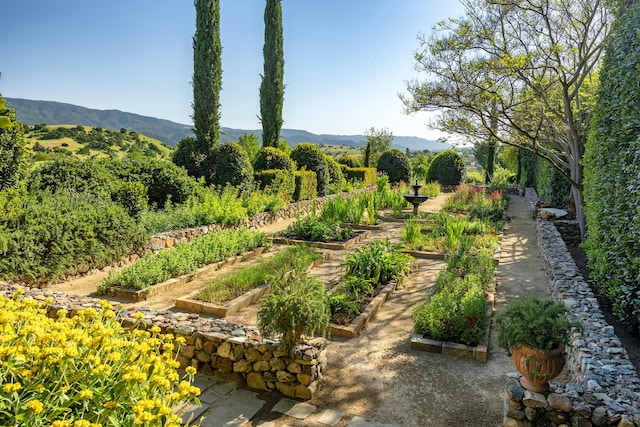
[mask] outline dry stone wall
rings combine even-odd
[[[196,314],[168,311],[156,311],[131,307],[120,309],[114,306],[117,317],[126,328],[135,325],[134,313],[139,312],[144,314],[142,321],[149,327],[156,325],[161,328],[162,332],[184,337],[187,342],[181,348],[177,358],[182,367],[191,366],[196,367],[200,375],[221,373],[234,374],[243,379],[249,387],[261,390],[276,390],[289,397],[307,400],[313,396],[322,377],[322,372],[326,364],[325,339],[317,338],[297,347],[292,355],[285,353],[277,342],[261,338],[257,329],[227,322],[223,319],[206,318]],[[48,315],[56,318],[58,309],[66,309],[71,317],[81,309],[92,308],[100,310],[99,299],[75,296],[59,292],[53,292],[46,289],[26,288],[11,284],[0,282],[0,294],[10,297],[19,289],[24,290],[24,297],[34,299],[44,304],[46,298],[51,298],[53,302],[47,306]]]
[[[549,393],[533,393],[522,388],[515,375],[508,384],[506,394],[504,426],[532,426],[536,425],[553,426],[599,426],[640,427],[640,379],[613,327],[607,323],[594,294],[578,269],[553,221],[537,219],[536,225],[539,248],[545,265],[551,298],[566,303],[572,317],[579,320],[584,326],[583,332],[574,334],[567,351],[567,365],[574,381],[563,386],[552,382]],[[538,198],[535,190],[528,188],[525,195],[533,212]]]

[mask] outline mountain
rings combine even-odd
[[[49,101],[30,100],[17,98],[5,98],[8,107],[16,110],[18,120],[27,125],[44,124],[52,125],[59,124],[66,124],[91,126],[117,130],[124,128],[138,132],[159,140],[173,147],[182,139],[193,135],[191,126],[162,119],[114,110],[98,110],[59,102]],[[303,130],[289,129],[282,129],[280,136],[292,146],[304,142],[328,145],[345,145],[359,147],[363,146],[367,136],[361,135],[336,135],[324,134],[318,135]],[[424,150],[441,151],[452,147],[448,144],[417,137],[399,136],[394,136],[394,147],[404,150],[408,148],[413,151]],[[222,127],[223,134],[221,138],[221,142],[237,141],[242,134],[249,133],[261,136],[262,130],[245,130]]]

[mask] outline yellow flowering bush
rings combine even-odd
[[[182,380],[176,369],[180,366],[173,356],[183,341],[168,334],[161,334],[159,328],[126,330],[120,325],[107,302],[101,301],[101,310],[85,309],[69,319],[65,310],[59,310],[57,319],[48,318],[39,302],[16,293],[11,299],[0,295],[0,406],[0,425],[34,427],[176,426],[181,425],[181,418],[171,412],[173,407],[195,400],[200,391],[190,383],[195,372],[190,368]]]

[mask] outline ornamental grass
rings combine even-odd
[[[191,385],[195,369],[190,367],[182,380],[177,371],[179,364],[174,358],[185,338],[160,333],[158,326],[145,330],[134,328],[128,331],[122,327],[107,302],[101,301],[101,309],[85,309],[69,319],[65,310],[58,310],[56,319],[48,317],[41,304],[16,292],[11,299],[0,295],[0,426],[20,425],[25,427],[48,426],[55,427],[178,426],[182,424],[179,416],[173,414],[173,407],[196,400],[200,390]],[[141,313],[136,316],[139,322],[143,319]]]

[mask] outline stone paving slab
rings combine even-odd
[[[285,414],[294,418],[299,419],[304,419],[311,414],[316,411],[316,406],[307,403],[301,402],[295,404],[292,408],[285,412]]]
[[[180,415],[183,424],[190,422],[192,422],[202,415],[210,407],[205,402],[200,406],[194,404],[190,404],[180,407],[173,412]]]
[[[330,409],[325,409],[321,414],[318,420],[319,423],[333,427],[335,427],[340,420],[344,414],[342,412]]]
[[[294,400],[287,398],[282,398],[274,405],[271,411],[274,412],[285,413],[295,406],[298,402]]]
[[[226,398],[217,401],[204,412],[200,427],[230,427],[235,426],[239,427],[243,426],[261,409],[265,402],[258,398],[258,394],[247,390],[240,389],[232,391]]]

